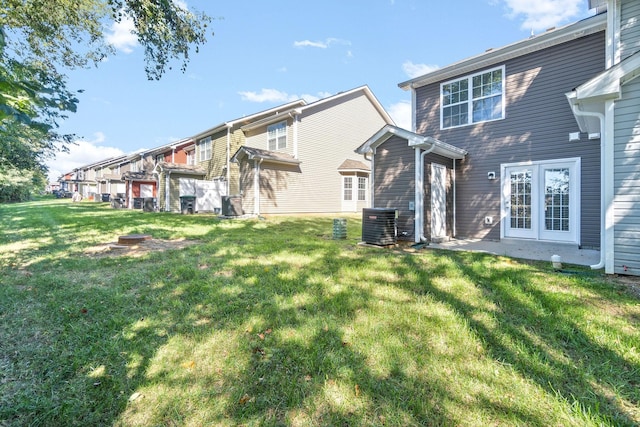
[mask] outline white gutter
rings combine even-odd
[[[226,123],[227,128],[226,149],[226,194],[230,196],[230,159],[231,153],[230,155],[231,139],[231,129],[233,125],[232,123]]]
[[[594,117],[598,119],[600,124],[601,160],[601,169],[600,173],[601,187],[601,202],[600,211],[601,215],[600,226],[600,259],[598,263],[590,266],[593,269],[598,269],[605,268],[605,273],[609,274],[613,273],[614,249],[613,233],[614,229],[613,195],[614,191],[613,176],[614,158],[613,141],[607,143],[609,135],[613,135],[613,114],[614,100],[607,100],[604,104],[605,106],[604,113],[581,110],[578,102],[571,102],[570,104],[576,116]]]

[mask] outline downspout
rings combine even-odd
[[[604,267],[606,273],[609,273],[607,265],[612,265],[613,261],[613,239],[607,238],[608,230],[613,230],[613,212],[609,213],[609,207],[613,199],[613,188],[612,181],[606,172],[612,170],[613,166],[613,156],[612,149],[608,148],[606,142],[608,134],[606,132],[606,115],[602,113],[586,111],[581,110],[577,102],[572,102],[571,104],[574,114],[578,116],[593,117],[598,118],[600,125],[600,140],[601,146],[600,153],[601,169],[600,173],[601,185],[601,202],[600,211],[601,215],[600,228],[600,259],[598,263],[590,266],[593,269],[600,269]],[[613,101],[605,101],[605,111],[608,111],[613,105]]]
[[[226,124],[227,127],[226,150],[226,195],[230,196],[230,160],[231,138],[231,129],[233,125],[229,123]]]
[[[452,177],[453,209],[452,216],[453,214],[452,223],[453,221],[452,228],[452,232],[454,239],[457,235],[456,224],[457,223],[456,218],[457,220],[456,213],[456,159],[453,159]]]
[[[415,203],[414,210],[415,208],[414,219],[414,241],[417,243],[424,242],[427,240],[424,234],[424,193],[423,189],[424,183],[424,159],[426,155],[432,152],[435,148],[435,143],[431,143],[433,144],[426,150],[420,153],[420,149],[418,146],[415,150],[416,169],[415,170]]]
[[[260,215],[260,184],[259,180],[260,174],[260,165],[263,159],[254,159],[255,164],[254,183],[254,215]]]
[[[166,212],[171,212],[170,199],[170,180],[171,170],[167,170],[166,172],[165,191],[165,208]]]

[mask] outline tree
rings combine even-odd
[[[135,33],[145,53],[145,70],[149,79],[160,79],[174,60],[180,60],[182,72],[186,69],[190,52],[206,42],[207,28],[212,19],[203,13],[189,10],[174,0],[0,0],[0,173],[9,176],[17,171],[30,172],[47,171],[42,162],[58,150],[66,150],[73,139],[73,135],[58,135],[55,131],[60,121],[76,110],[78,102],[75,92],[69,89],[65,70],[96,65],[116,51],[105,40],[105,29],[108,23],[129,19],[133,21]]]

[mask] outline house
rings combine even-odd
[[[180,211],[180,196],[182,190],[183,196],[187,193],[197,194],[196,190],[190,190],[183,187],[186,180],[189,183],[204,179],[205,173],[204,169],[196,165],[195,156],[195,141],[191,138],[185,138],[165,146],[152,150],[150,154],[155,158],[155,166],[152,172],[156,178],[158,187],[158,207],[160,211],[167,212],[176,212]],[[214,207],[201,206],[201,210],[214,210]],[[179,185],[182,181],[183,185]]]
[[[362,144],[355,152],[372,156],[372,206],[398,209],[398,237],[415,241],[460,238],[491,240],[514,239],[559,242],[586,248],[597,248],[607,260],[594,267],[605,267],[606,272],[640,273],[640,256],[619,258],[621,252],[638,254],[638,235],[632,224],[640,221],[638,178],[638,129],[638,82],[633,80],[638,73],[640,28],[636,23],[640,10],[639,2],[594,0],[588,3],[598,13],[586,19],[458,62],[398,85],[412,94],[412,131],[385,126]]]
[[[354,155],[354,149],[361,141],[384,125],[393,125],[393,121],[366,85],[310,103],[302,101],[285,105],[260,117],[256,116],[239,124],[238,128],[242,133],[230,162],[237,165],[239,171],[237,189],[241,199],[243,213],[250,214],[315,213],[355,212],[369,206],[368,196],[370,167],[369,162],[364,156]]]

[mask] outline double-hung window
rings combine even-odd
[[[503,66],[498,68],[467,76],[457,80],[441,84],[441,129],[449,128],[482,122],[502,119],[504,115],[504,78],[505,70]]]
[[[366,201],[367,177],[358,177],[358,201]]]
[[[199,152],[199,162],[205,161],[211,159],[212,155],[212,144],[211,137],[207,137],[200,140],[198,144]]]
[[[343,177],[343,200],[348,201],[354,200],[353,199],[353,178],[350,176],[347,176]]]
[[[267,129],[268,133],[268,150],[274,151],[281,149],[285,149],[287,145],[286,130],[286,120],[272,125],[269,125]]]

